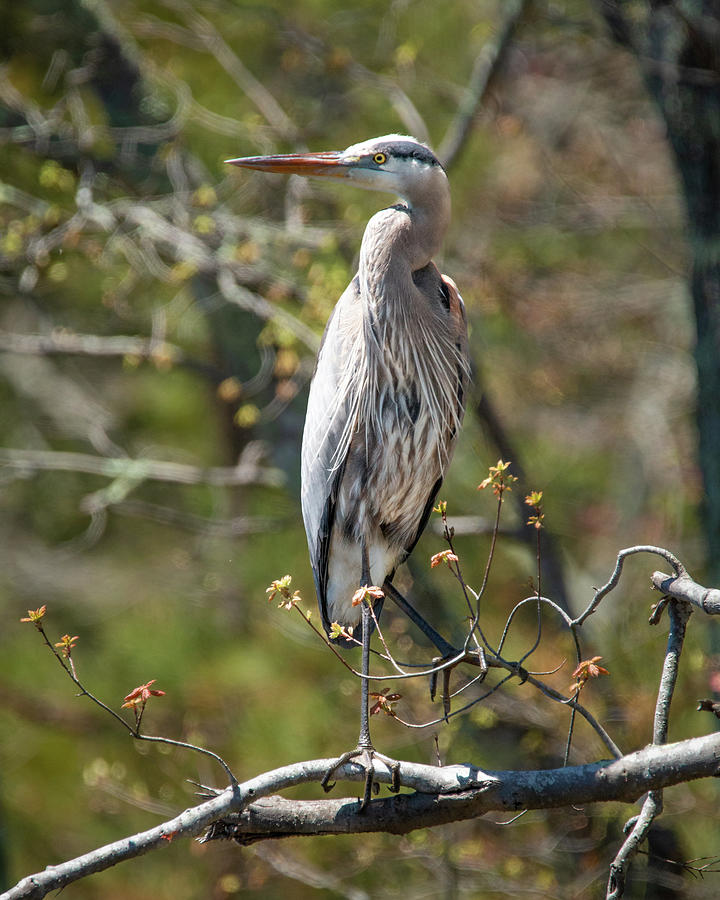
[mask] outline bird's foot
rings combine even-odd
[[[451,709],[450,678],[452,672],[456,666],[462,663],[468,663],[477,667],[481,670],[478,680],[482,681],[487,673],[488,667],[483,648],[478,648],[474,650],[468,650],[459,659],[457,653],[444,657],[437,657],[432,660],[433,671],[430,677],[430,693],[431,701],[435,700],[437,689],[438,674],[442,674],[442,690],[441,694],[443,705],[443,712],[446,720],[449,716]]]
[[[377,751],[370,745],[361,744],[356,748],[341,755],[326,772],[321,781],[321,785],[325,792],[329,792],[335,786],[335,782],[329,782],[336,770],[349,761],[354,760],[365,770],[365,778],[363,796],[360,805],[359,812],[364,812],[370,802],[373,785],[378,791],[378,785],[374,782],[375,772],[374,761],[379,760],[389,769],[391,777],[390,791],[394,793],[399,792],[399,762]]]

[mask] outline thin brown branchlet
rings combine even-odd
[[[80,638],[65,633],[55,644],[47,637],[44,622],[48,607],[44,605],[35,610],[28,610],[28,615],[21,618],[20,622],[33,624],[39,633],[45,644],[79,691],[79,696],[84,696],[114,719],[136,740],[159,743],[193,751],[214,759],[224,770],[232,786],[236,787],[238,783],[231,769],[221,757],[212,751],[194,744],[162,736],[148,735],[141,731],[142,722],[147,703],[151,698],[165,696],[166,692],[152,687],[156,682],[155,678],[135,688],[125,696],[121,708],[133,709],[134,725],[130,723],[122,716],[88,689],[78,676],[74,659],[72,654]]]

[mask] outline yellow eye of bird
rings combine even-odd
[[[381,165],[385,163],[387,159],[386,153],[378,152],[373,156],[373,160],[376,164]]]

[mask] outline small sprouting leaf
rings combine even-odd
[[[502,500],[502,496],[505,491],[511,491],[514,483],[518,481],[517,477],[507,472],[508,469],[511,464],[500,459],[495,466],[489,466],[489,475],[478,486],[478,490],[483,490],[492,485],[494,495]]]
[[[374,692],[370,692],[370,697],[375,699],[376,702],[370,707],[369,715],[378,715],[381,711],[390,716],[395,717],[393,706],[397,701],[401,699],[402,695],[398,693],[390,693],[385,691],[378,693]]]
[[[59,642],[55,643],[55,647],[60,649],[63,657],[67,659],[70,658],[72,649],[76,646],[76,642],[79,640],[79,636],[70,636],[66,634],[61,637]]]
[[[20,619],[21,622],[33,623],[37,627],[41,627],[40,625],[41,621],[45,614],[47,609],[46,605],[43,605],[35,610],[28,610],[28,616]]]
[[[291,592],[290,586],[293,579],[289,574],[280,579],[274,580],[266,590],[268,597],[268,601],[275,599],[276,595],[280,594],[282,598],[277,608],[292,609],[302,599],[298,590]]]
[[[544,513],[542,510],[542,505],[543,491],[534,491],[527,495],[524,500],[525,504],[533,508],[536,513],[528,518],[527,524],[532,526],[539,530],[543,527]]]
[[[458,562],[458,557],[450,548],[435,554],[431,558],[431,568],[435,568],[445,562],[449,565],[452,562]]]
[[[357,590],[354,594],[351,601],[352,606],[357,606],[365,601],[372,607],[375,601],[382,599],[385,595],[380,587],[373,585],[364,585]]]
[[[329,636],[331,640],[343,639],[348,640],[353,640],[353,626],[345,627],[336,622],[333,622],[330,627],[330,631]]]
[[[137,687],[126,696],[121,708],[130,708],[145,704],[151,696],[165,696],[165,691],[150,688],[157,680],[153,679],[148,682]]]
[[[570,693],[580,692],[590,677],[598,677],[601,675],[610,675],[609,671],[604,667],[597,665],[598,661],[602,659],[602,656],[596,656],[589,659],[581,661],[573,672],[571,677],[576,678],[576,682],[569,686]]]

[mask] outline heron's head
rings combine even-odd
[[[446,191],[447,180],[442,166],[429,148],[412,137],[392,134],[355,144],[343,151],[291,154],[226,160],[229,164],[274,173],[341,178],[363,188],[388,192],[398,195],[412,203],[442,185]]]

